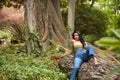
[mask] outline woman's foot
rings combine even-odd
[[[94,57],[94,62],[95,64],[99,64],[96,57]]]

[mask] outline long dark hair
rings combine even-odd
[[[72,33],[72,37],[74,40],[74,34],[77,33],[78,33],[80,42],[82,43],[84,49],[85,43],[85,42],[83,38],[82,37],[82,33],[81,35],[79,31],[75,31]]]

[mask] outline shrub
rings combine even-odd
[[[76,11],[75,25],[75,27],[76,25],[75,30],[79,30],[80,32],[84,34],[93,35],[97,36],[97,38],[99,38],[105,35],[105,30],[107,29],[108,19],[107,15],[105,13],[98,9],[93,7],[91,9],[89,6],[85,5],[86,6],[78,6],[76,10],[77,12]]]
[[[12,36],[11,41],[17,40],[20,44],[21,43],[25,41],[25,28],[23,23],[16,23],[12,24],[12,26],[10,27],[10,31]]]
[[[83,36],[83,37],[85,41],[93,44],[95,40],[96,42],[97,38],[95,35],[87,35]]]

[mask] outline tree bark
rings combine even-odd
[[[74,30],[74,26],[75,16],[75,4],[76,0],[69,0],[68,9],[68,27],[69,25],[71,32],[70,30],[70,36],[71,36],[71,34],[72,34]],[[71,37],[70,37],[70,38],[71,38]]]
[[[67,40],[68,38],[67,33],[65,27],[63,23],[62,17],[60,11],[60,7],[59,0],[25,0],[25,20],[27,25],[26,26],[26,36],[30,35],[28,33],[28,29],[33,30],[34,30],[39,33],[39,39],[42,40],[42,47],[45,49],[51,45],[51,44],[50,40],[54,40],[55,41],[59,44],[64,44],[65,47],[67,44]],[[26,43],[28,52],[32,52],[30,51],[32,46],[32,45],[30,41],[27,41]],[[36,42],[31,42],[34,43]]]

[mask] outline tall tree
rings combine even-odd
[[[28,32],[29,32],[28,30],[34,31],[38,32],[39,36],[39,39],[42,40],[43,46],[42,44],[43,48],[46,48],[51,45],[50,39],[51,40],[53,40],[59,43],[60,44],[68,45],[67,44],[67,34],[62,18],[60,11],[60,7],[59,0],[25,0],[25,20],[27,25],[26,26],[26,36],[29,36]],[[30,53],[32,49],[31,48],[35,47],[36,42],[35,44],[34,40],[28,40],[26,46],[27,44],[27,49],[29,54]]]
[[[76,0],[69,0],[68,5],[68,26],[69,26],[71,31],[70,32],[70,36],[72,34],[74,30],[74,26],[75,16],[75,4]]]

